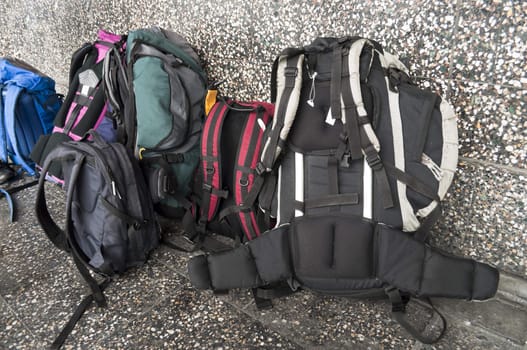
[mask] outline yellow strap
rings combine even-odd
[[[208,115],[210,111],[216,102],[218,93],[218,90],[214,89],[215,90],[208,90],[205,102],[205,114]]]

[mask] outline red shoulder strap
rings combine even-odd
[[[222,190],[221,167],[220,139],[222,126],[228,111],[228,106],[226,102],[220,101],[213,106],[206,119],[202,135],[201,146],[201,162],[203,174],[202,202],[201,209],[201,213],[198,226],[202,225],[204,230],[207,222],[212,220],[219,206],[220,198],[225,198],[228,194]]]
[[[262,147],[262,140],[267,124],[271,120],[274,106],[266,103],[252,103],[251,105],[254,109],[249,115],[247,119],[242,133],[236,158],[235,174],[234,179],[234,195],[236,206],[242,206],[251,190],[255,179],[255,169],[259,160]],[[249,240],[253,239],[260,235],[260,231],[256,219],[255,213],[251,210],[247,211],[241,211],[238,213],[242,229]]]

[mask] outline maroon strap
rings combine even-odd
[[[266,126],[272,117],[274,107],[270,104],[264,103],[253,103],[249,105],[255,109],[249,114],[242,133],[236,158],[236,163],[234,181],[234,192],[235,203],[238,207],[243,206],[245,201],[253,186],[255,178],[255,171],[263,145],[262,141]],[[238,212],[241,226],[246,236],[250,240],[260,236],[260,230],[257,224],[256,216],[253,210],[247,210]]]

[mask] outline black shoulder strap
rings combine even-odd
[[[92,52],[95,48],[92,43],[85,43],[73,53],[70,65],[69,78],[69,83],[71,84],[75,76],[80,68],[83,64],[88,54]]]

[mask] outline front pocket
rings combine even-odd
[[[403,133],[405,153],[405,158],[410,161],[420,161],[422,153],[427,142],[437,147],[441,147],[442,142],[441,133],[441,114],[436,108],[436,103],[439,97],[435,94],[431,92],[422,90],[415,86],[408,84],[402,84],[398,87],[399,95],[399,104]]]

